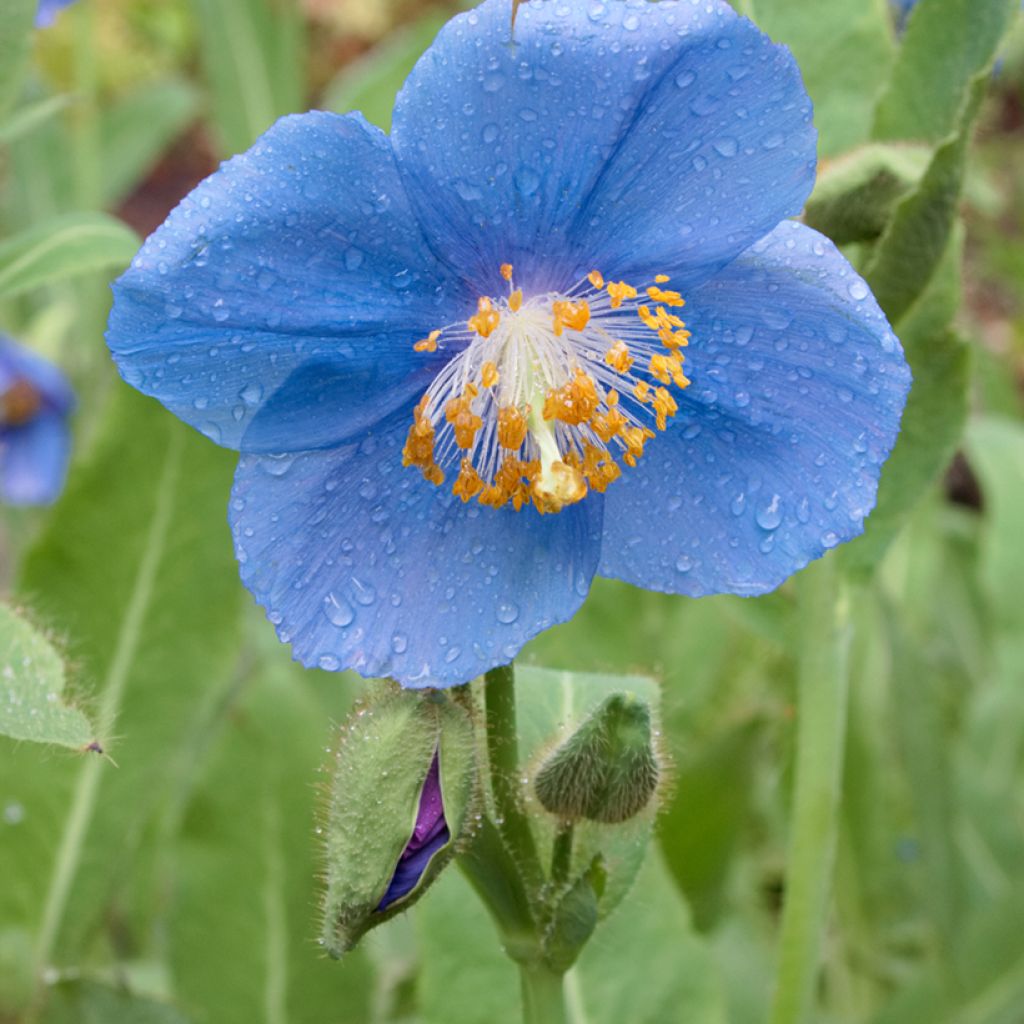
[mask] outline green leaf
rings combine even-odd
[[[822,167],[813,193],[806,207],[804,218],[808,225],[826,234],[839,245],[874,240],[883,233],[896,203],[918,184],[930,160],[931,152],[928,147],[909,144],[867,144]]]
[[[1024,507],[1024,426],[1014,420],[984,416],[971,422],[966,437],[966,447],[971,465],[979,477],[983,495],[984,521],[979,572],[989,600],[992,613],[1002,626],[1019,627],[1024,618],[1020,597],[1020,582],[1024,575],[1024,549],[1020,535],[1021,511]]]
[[[0,299],[7,299],[39,286],[50,284],[92,271],[124,268],[136,253],[140,243],[138,236],[122,222],[110,215],[99,213],[80,213],[60,216],[33,226],[0,243]]]
[[[576,1024],[656,1024],[683,1019],[689,1024],[725,1024],[722,990],[708,950],[693,932],[686,909],[657,854],[652,849],[640,871],[636,885],[613,916],[599,928],[564,981],[568,1019]],[[419,984],[420,1010],[424,1024],[521,1024],[521,1003],[515,965],[501,954],[497,933],[465,881],[457,872],[444,875],[414,911],[423,955]]]
[[[24,745],[0,750],[0,806],[20,807],[18,824],[5,829],[0,848],[0,921],[16,937],[8,942],[31,951],[29,969],[38,978],[48,964],[77,966],[108,928],[117,933],[117,949],[145,947],[162,890],[156,879],[161,819],[186,783],[234,646],[241,591],[224,514],[234,459],[168,415],[159,405],[118,384],[91,459],[73,471],[67,487],[25,563],[18,590],[42,621],[60,625],[81,675],[96,692],[97,727],[117,761],[39,758],[38,749]]]
[[[886,0],[817,0],[810,15],[806,0],[747,0],[744,11],[774,40],[791,47],[815,108],[815,123],[819,132],[819,152],[822,157],[834,156],[866,140],[870,131],[875,97],[888,76],[893,57],[893,42]]]
[[[841,558],[846,571],[866,575],[878,563],[918,502],[949,462],[962,433],[967,418],[971,351],[961,338],[948,326],[960,304],[961,292],[960,270],[963,250],[963,231],[955,230],[939,268],[926,289],[897,326],[914,379],[895,447],[882,472],[877,503],[867,522],[864,534],[842,549]]]
[[[683,763],[674,776],[673,796],[659,820],[658,837],[668,868],[692,907],[697,928],[708,931],[720,915],[726,881],[750,807],[754,782],[755,752],[761,737],[757,721],[748,721],[716,738]]]
[[[945,253],[952,234],[963,184],[964,170],[972,130],[988,81],[987,71],[974,79],[956,129],[938,148],[918,187],[898,203],[891,221],[878,243],[864,274],[883,310],[893,323],[899,322],[929,284]]]
[[[95,733],[85,714],[63,702],[62,697],[65,686],[65,672],[61,657],[45,637],[5,604],[0,605],[0,734],[18,740],[29,740],[83,750],[94,740]]]
[[[304,109],[304,21],[300,5],[293,3],[274,3],[267,0],[191,0],[202,50],[202,59],[213,109],[213,121],[223,156],[244,151],[282,115]]]
[[[170,145],[197,115],[201,95],[195,86],[183,79],[168,79],[147,84],[121,98],[116,104],[102,112],[100,127],[104,164],[103,194],[105,206],[115,207],[145,176]]]
[[[938,143],[957,130],[962,121],[961,112],[974,80],[980,73],[987,77],[999,44],[1019,6],[1019,0],[929,0],[917,4],[909,23],[888,85],[879,100],[872,133],[876,139],[897,140],[920,140]]]
[[[206,1020],[220,1024],[322,1024],[361,1024],[370,1019],[371,977],[364,947],[356,948],[340,963],[326,958],[318,947],[318,843],[314,836],[317,769],[328,760],[324,747],[331,733],[329,718],[312,692],[315,687],[331,691],[333,717],[342,718],[353,694],[344,677],[299,669],[260,618],[261,643],[257,647],[258,670],[226,706],[221,735],[205,761],[176,842],[176,881],[170,928],[171,960],[180,998]]]
[[[345,66],[326,87],[323,98],[324,109],[345,113],[355,110],[361,111],[368,120],[386,131],[390,130],[393,104],[399,90],[418,59],[433,40],[446,19],[438,13],[430,12],[408,25],[389,34],[386,39],[357,60]]]
[[[30,42],[39,0],[2,0],[0,7],[0,117],[6,114],[16,99],[30,52]]]
[[[0,126],[0,145],[7,145],[30,133],[37,127],[46,123],[68,107],[73,97],[69,94],[60,94],[36,101],[19,109]]]
[[[111,987],[92,981],[62,981],[49,991],[47,1008],[42,1024],[190,1024],[191,1019],[171,1005],[132,994],[126,990]]]

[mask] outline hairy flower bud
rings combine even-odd
[[[326,830],[326,885],[322,942],[332,956],[339,957],[353,947],[366,931],[413,904],[451,858],[474,796],[476,772],[473,726],[465,709],[442,695],[398,691],[356,711],[342,727],[330,786]]]
[[[536,795],[546,810],[568,820],[582,818],[605,823],[622,823],[637,814],[648,804],[658,785],[660,770],[652,742],[650,708],[644,701],[627,694],[613,694],[606,699],[542,765],[535,779]]]

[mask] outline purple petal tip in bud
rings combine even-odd
[[[444,814],[443,802],[439,778],[439,760],[436,750],[421,793],[413,833],[402,854],[388,888],[377,909],[383,911],[413,890],[435,853],[447,844],[450,838],[450,833]]]

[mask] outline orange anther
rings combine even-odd
[[[604,280],[603,275],[596,269],[590,272],[587,276],[589,281],[594,288],[599,290],[604,288]]]
[[[471,406],[472,395],[468,392],[461,397],[449,400],[445,407],[445,419],[452,425],[455,435],[456,443],[460,448],[467,449],[472,448],[477,431],[484,425],[481,418],[473,413]]]
[[[665,430],[667,426],[667,419],[675,415],[678,410],[678,405],[669,391],[662,386],[656,389],[653,405],[655,411],[658,430]]]
[[[508,305],[510,311],[517,312],[521,308],[523,300],[523,293],[521,289],[518,289],[509,296]]]
[[[490,388],[499,381],[499,373],[495,362],[488,361],[483,364],[481,371],[481,383],[484,388]]]
[[[442,330],[434,330],[425,338],[415,343],[413,347],[415,352],[435,352],[437,349],[437,342],[441,335]]]
[[[617,372],[621,374],[627,373],[635,361],[629,354],[629,350],[625,343],[620,340],[614,343],[605,354],[604,362]]]
[[[632,299],[637,297],[638,293],[636,288],[622,281],[616,282],[610,282],[605,286],[610,298],[610,305],[612,309],[620,308],[625,298]]]
[[[669,275],[661,274],[657,274],[654,279],[655,283],[659,285],[666,283],[670,281]]]
[[[513,274],[513,265],[509,263],[503,263],[500,268],[501,275],[507,282],[511,282]]]
[[[669,306],[676,307],[681,307],[686,304],[680,293],[675,291],[666,291],[656,287],[650,287],[646,289],[648,295],[653,301],[662,302]]]
[[[464,503],[469,501],[484,489],[484,483],[468,457],[464,457],[461,462],[459,474],[452,488],[453,493],[461,499]]]
[[[501,447],[511,450],[518,450],[525,440],[528,428],[527,421],[522,412],[516,406],[507,406],[499,410],[498,415],[497,432],[498,442]]]
[[[548,420],[556,419],[571,425],[578,425],[589,420],[597,408],[600,402],[595,383],[589,374],[578,368],[574,377],[561,386],[548,392],[543,409],[543,417]]]
[[[552,303],[554,331],[556,336],[561,336],[563,327],[568,327],[573,330],[580,331],[585,329],[590,319],[590,310],[589,305],[586,301],[574,302],[567,300],[558,300]]]
[[[468,327],[486,339],[498,325],[501,315],[493,307],[491,300],[486,297],[481,297],[478,301],[478,312],[468,320]]]

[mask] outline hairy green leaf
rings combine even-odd
[[[917,4],[911,17],[888,85],[879,100],[874,122],[873,137],[887,140],[919,140],[939,143],[958,129],[965,98],[971,90],[972,82],[979,73],[987,75],[999,44],[1019,6],[1019,0],[929,0]]]
[[[18,740],[29,740],[83,750],[95,739],[95,733],[85,714],[64,702],[65,672],[61,657],[45,637],[8,606],[0,603],[0,734]]]

